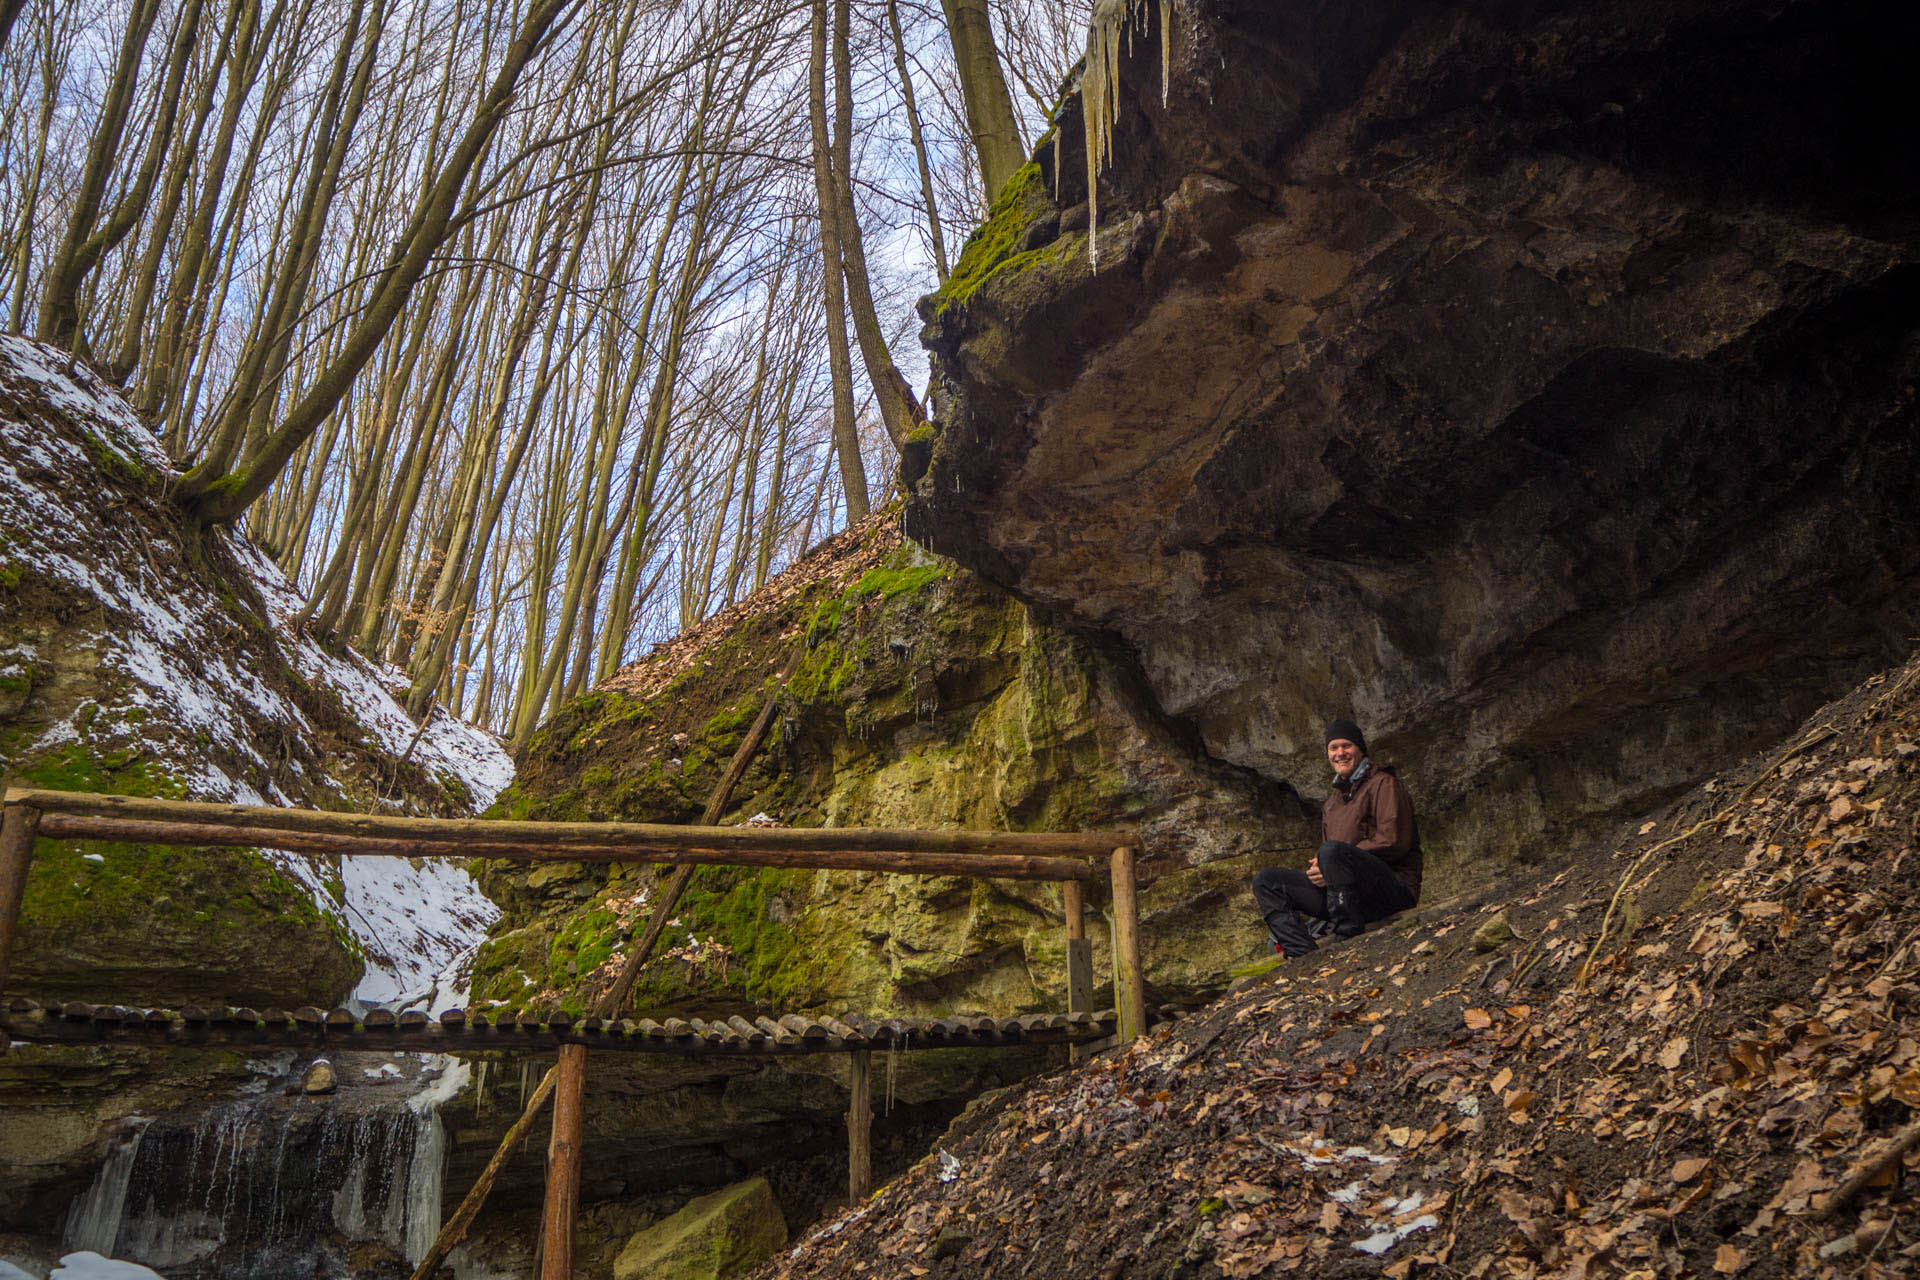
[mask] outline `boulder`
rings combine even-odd
[[[301,1080],[301,1091],[308,1095],[325,1095],[335,1093],[338,1088],[338,1080],[335,1070],[329,1061],[323,1058],[315,1060],[307,1069]]]
[[[744,1274],[786,1245],[787,1228],[770,1186],[764,1178],[756,1177],[691,1201],[672,1216],[632,1236],[615,1260],[614,1280],[726,1280]]]

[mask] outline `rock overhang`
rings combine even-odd
[[[1338,7],[1216,2],[1180,7],[1167,105],[1149,29],[1125,58],[1115,167],[1101,179],[1101,267],[1034,249],[931,317],[927,335],[945,412],[907,515],[909,531],[1037,604],[1130,646],[1163,709],[1195,727],[1211,753],[1312,793],[1321,788],[1317,725],[1351,711],[1416,780],[1443,846],[1517,854],[1549,828],[1571,833],[1695,779],[1717,754],[1786,727],[1824,696],[1899,652],[1920,560],[1915,473],[1915,181],[1859,136],[1891,92],[1870,22],[1814,22],[1802,7],[1624,4],[1562,15],[1475,5]],[[1064,147],[1036,155],[1052,208],[1028,210],[1035,225],[1086,225],[1076,100],[1055,116]]]

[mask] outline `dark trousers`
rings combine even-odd
[[[1304,917],[1331,921],[1342,934],[1358,933],[1365,923],[1378,920],[1415,906],[1415,898],[1385,862],[1373,854],[1343,842],[1329,841],[1320,847],[1317,857],[1325,887],[1315,886],[1304,871],[1271,867],[1255,874],[1252,883],[1254,896],[1275,942],[1287,956],[1301,956],[1316,949]]]

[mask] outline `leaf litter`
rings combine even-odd
[[[1920,855],[1920,658],[1825,707],[1793,738],[1560,869],[1499,887],[1462,920],[1384,928],[1267,975],[1123,1048],[979,1100],[926,1160],[756,1273],[762,1277],[1391,1277],[1892,1277],[1920,1273],[1920,1222],[1910,1190],[1920,1163],[1920,986]],[[1475,927],[1504,912],[1515,936],[1488,955],[1473,948]]]

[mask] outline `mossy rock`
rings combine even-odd
[[[921,300],[918,308],[924,321],[935,324],[953,308],[964,308],[981,287],[997,275],[1022,271],[1060,252],[1058,243],[1049,243],[1058,225],[1058,213],[1048,192],[1042,166],[1034,160],[1013,174],[990,207],[987,219],[969,236],[953,269],[937,291]]]
[[[1101,654],[1079,637],[1049,626],[983,580],[902,540],[894,525],[877,521],[825,571],[778,584],[760,610],[737,615],[653,673],[646,662],[566,707],[535,736],[499,816],[694,822],[750,722],[786,672],[776,722],[733,793],[729,822],[764,812],[786,825],[1056,831],[1161,824],[1174,860],[1192,817],[1211,823],[1203,856],[1226,869],[1216,876],[1175,864],[1150,869],[1169,889],[1149,896],[1152,910],[1179,924],[1179,938],[1149,933],[1149,963],[1176,994],[1224,984],[1229,967],[1249,959],[1258,931],[1219,928],[1211,916],[1243,888],[1269,814],[1242,776],[1180,757],[1177,739],[1152,723]],[[649,1016],[802,1011],[997,1015],[1061,1008],[1065,984],[1058,886],[860,873],[702,867],[636,987],[632,1009]],[[572,880],[498,863],[485,869],[482,885],[508,912],[475,963],[475,995],[508,1003],[584,1008],[604,985],[627,932],[618,907],[661,881],[655,868],[589,868]],[[1095,922],[1096,956],[1105,965],[1105,931]]]
[[[338,920],[320,911],[310,892],[257,850],[43,839],[35,841],[8,987],[41,999],[74,999],[157,1007],[225,1000],[237,1004],[329,1004],[349,993],[363,970],[357,946]],[[140,758],[121,753],[100,755],[72,742],[44,754],[13,774],[19,784],[61,790],[180,798],[180,785]]]
[[[786,1224],[771,1188],[764,1178],[756,1177],[693,1200],[665,1220],[634,1235],[620,1253],[614,1265],[614,1280],[731,1280],[746,1273],[784,1247],[788,1238]]]

